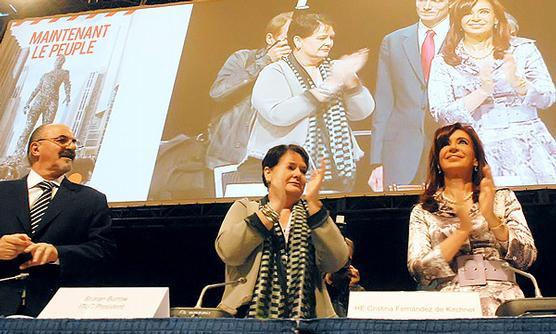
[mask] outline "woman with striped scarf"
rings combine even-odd
[[[229,284],[225,290],[219,308],[238,317],[271,318],[300,318],[331,317],[335,315],[323,278],[325,273],[337,271],[348,262],[348,247],[343,237],[319,199],[319,193],[324,177],[324,165],[312,171],[311,179],[305,188],[309,158],[304,149],[297,145],[280,145],[270,149],[262,161],[263,182],[268,189],[268,195],[257,202],[244,199],[235,202],[229,210],[220,229],[215,245],[216,251],[226,266],[226,282],[232,282],[244,277],[245,283]],[[306,187],[305,198],[301,198]]]
[[[323,15],[312,13],[294,15],[288,31],[288,40],[292,49],[291,54],[274,63],[267,65],[260,73],[253,88],[252,103],[257,112],[255,123],[248,143],[247,154],[249,158],[239,169],[240,173],[255,160],[260,160],[271,147],[281,144],[295,144],[305,147],[312,162],[326,161],[323,189],[330,192],[349,192],[353,190],[356,178],[356,163],[363,155],[348,122],[364,120],[374,111],[374,101],[368,89],[363,86],[356,74],[366,63],[369,51],[365,49],[333,61],[328,57],[334,44],[335,33],[331,22]]]

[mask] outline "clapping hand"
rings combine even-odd
[[[311,175],[310,181],[307,183],[305,197],[307,201],[309,209],[309,213],[312,214],[316,213],[322,206],[319,195],[324,179],[326,164],[324,160],[321,163],[319,168],[314,168]]]
[[[368,183],[373,192],[380,192],[384,191],[383,184],[383,166],[378,166],[372,170],[371,174],[369,178]]]
[[[482,172],[483,170],[483,178],[480,183],[479,207],[480,211],[483,216],[488,221],[498,221],[494,213],[494,199],[496,190],[495,185],[493,179],[491,170],[489,166],[484,166]]]
[[[319,200],[319,196],[321,187],[324,179],[325,170],[326,166],[325,162],[323,159],[319,168],[313,169],[310,180],[307,184],[306,191],[306,201],[312,201]]]
[[[20,254],[24,252],[27,247],[32,244],[31,239],[26,234],[18,233],[16,234],[11,234],[3,235],[0,239],[0,260],[11,260],[15,258]]]
[[[506,53],[504,59],[503,69],[506,78],[509,83],[519,94],[524,95],[527,93],[527,82],[522,76],[518,75],[518,71],[516,62],[515,58],[512,54]]]
[[[366,63],[368,58],[369,49],[365,48],[357,51],[351,54],[342,56],[339,60],[347,67],[346,71],[350,72],[355,73],[359,72]]]
[[[285,181],[279,182],[277,178],[269,182],[269,201],[271,206],[275,211],[279,213],[286,207],[287,201],[286,185]]]
[[[333,62],[332,67],[332,72],[331,76],[339,79],[343,84],[346,88],[352,88],[359,84],[359,81],[356,76],[356,73],[361,70],[366,63],[368,59],[369,49],[361,49],[354,53],[347,55],[342,56],[341,58]]]
[[[494,92],[494,83],[493,78],[492,63],[490,62],[485,62],[481,67],[479,71],[479,77],[481,81],[481,88],[487,96],[488,95],[492,95]]]
[[[23,251],[32,255],[32,259],[20,265],[19,269],[23,270],[30,267],[42,265],[49,263],[54,262],[58,260],[58,252],[56,248],[52,244],[44,243],[34,243],[28,247]]]
[[[463,189],[458,191],[454,191],[454,198],[455,202],[454,206],[454,210],[456,214],[460,221],[460,229],[469,233],[472,229],[472,222],[469,214],[471,210],[472,200],[466,199],[465,193]]]

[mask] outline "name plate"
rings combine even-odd
[[[169,290],[167,287],[163,288],[141,287],[112,287],[108,288],[60,288],[38,317],[43,319],[52,318],[72,318],[76,319],[107,318],[165,318],[169,317]]]
[[[348,314],[348,318],[377,319],[436,319],[459,318],[480,318],[482,315],[479,294],[474,292],[390,292],[386,291],[380,292],[367,292],[350,292]]]

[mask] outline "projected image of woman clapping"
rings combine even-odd
[[[334,44],[335,33],[331,22],[321,14],[309,13],[301,13],[294,16],[288,32],[288,40],[292,49],[292,53],[278,62],[269,65],[261,71],[253,89],[252,103],[257,112],[257,118],[248,145],[248,156],[260,160],[270,147],[280,144],[295,144],[303,146],[308,152],[312,162],[327,161],[324,189],[331,191],[348,192],[354,187],[356,171],[356,163],[363,155],[351,131],[348,121],[362,120],[370,115],[374,108],[374,101],[367,88],[363,87],[356,74],[367,62],[368,50],[361,50],[334,61],[330,61],[329,54]]]
[[[492,169],[492,173],[498,185],[556,184],[556,142],[538,115],[537,110],[549,108],[556,99],[555,87],[542,57],[533,40],[511,36],[504,9],[498,0],[458,0],[451,9],[451,26],[442,55],[434,57],[429,84],[430,110],[436,120],[443,124],[463,122],[473,126],[484,144],[488,162]]]

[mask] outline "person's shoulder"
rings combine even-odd
[[[417,23],[415,23],[408,26],[400,28],[392,32],[391,32],[384,37],[384,40],[391,40],[399,38],[403,36],[406,36],[410,34],[410,33],[414,33],[417,29]]]
[[[285,60],[281,59],[280,60],[273,62],[267,65],[265,68],[274,69],[278,69],[282,70],[283,68],[288,66],[288,65]]]
[[[24,178],[22,179],[18,179],[4,180],[0,181],[0,189],[11,189],[15,187],[19,186],[26,183],[26,179]]]
[[[244,210],[248,214],[253,213],[257,210],[259,206],[259,202],[251,200],[247,198],[243,198],[237,200],[232,204],[231,209],[240,210]]]
[[[241,49],[234,52],[230,55],[230,57],[239,56],[249,56],[253,54],[255,54],[260,50],[254,49]]]
[[[277,61],[269,64],[264,67],[261,72],[260,75],[264,76],[266,72],[267,73],[276,72],[285,73],[287,68],[289,67],[287,63],[283,60],[281,59]]]
[[[241,205],[245,207],[251,207],[255,205],[259,206],[258,205],[258,202],[250,199],[248,198],[242,198],[237,200],[233,203],[236,204]]]
[[[229,55],[226,61],[227,63],[234,62],[243,62],[247,61],[248,58],[254,56],[258,51],[259,50],[245,49],[241,49],[236,51],[235,51]]]
[[[67,179],[64,179],[63,183],[66,187],[79,193],[83,195],[89,196],[93,197],[106,198],[105,194],[94,188],[89,186],[77,183],[75,183]]]
[[[512,37],[510,40],[510,45],[513,47],[518,47],[524,45],[533,45],[537,42],[535,40],[527,38],[521,37]]]
[[[495,196],[499,198],[504,198],[515,197],[515,193],[510,188],[506,187],[501,187],[496,189]]]
[[[258,204],[259,203],[248,198],[242,198],[240,199],[235,200],[232,206],[239,206],[247,208],[251,207]]]
[[[536,43],[536,41],[532,39],[520,37],[513,37],[510,41],[510,52],[517,55],[526,56],[537,50]]]
[[[0,185],[6,186],[10,186],[19,184],[26,181],[24,180],[26,179],[12,179],[8,180],[4,180],[0,181]]]
[[[424,210],[423,205],[424,204],[420,202],[416,204],[415,204],[412,208],[411,212],[414,213],[423,212]]]

